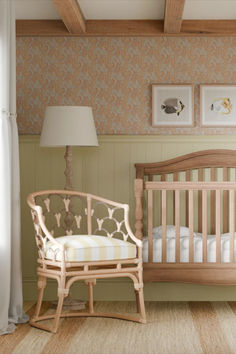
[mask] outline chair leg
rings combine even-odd
[[[135,290],[136,304],[137,312],[140,313],[139,299],[138,295],[138,291],[136,290]]]
[[[46,288],[46,277],[40,276],[38,278],[38,297],[35,312],[33,320],[37,320],[38,317],[40,313],[43,297],[45,286]]]
[[[94,308],[93,291],[93,286],[96,285],[96,280],[94,279],[90,280],[86,280],[85,282],[87,286],[88,284],[89,298],[89,313],[94,313]]]
[[[66,289],[65,286],[65,282],[66,280],[64,276],[58,281],[58,302],[56,312],[54,319],[52,330],[53,333],[56,333],[59,325],[59,322],[62,312],[63,305],[64,299],[69,293],[69,289]]]
[[[144,301],[143,288],[140,288],[137,292],[137,308],[141,318],[142,323],[146,323],[146,318],[145,305]]]
[[[136,296],[137,310],[140,315],[142,324],[143,323],[146,323],[146,318],[145,305],[144,301],[143,286],[143,280],[142,271],[139,271],[138,274],[139,286],[136,290]]]
[[[56,312],[55,318],[53,324],[52,332],[55,333],[56,333],[59,325],[59,322],[61,315],[63,304],[64,298],[65,296],[63,292],[61,292],[58,297],[58,302]]]

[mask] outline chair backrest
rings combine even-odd
[[[33,193],[28,196],[27,201],[31,208],[33,221],[35,227],[37,244],[41,247],[44,242],[45,233],[40,224],[39,216],[40,212],[44,223],[51,236],[55,237],[77,234],[86,234],[101,235],[111,237],[116,237],[126,241],[132,232],[129,227],[128,216],[129,209],[128,205],[115,202],[93,195],[81,192],[60,190],[48,190]]]

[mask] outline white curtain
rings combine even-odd
[[[0,0],[0,334],[4,334],[13,332],[15,328],[15,323],[22,323],[28,320],[22,309],[22,283],[21,266],[20,243],[20,196],[19,173],[19,162],[18,133],[16,121],[16,108],[15,41],[15,28],[14,1],[8,0]]]

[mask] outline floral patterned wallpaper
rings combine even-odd
[[[96,126],[98,134],[236,134],[236,128],[200,128],[199,107],[199,84],[210,83],[236,83],[236,37],[223,38],[201,37],[189,38],[166,38],[162,37],[152,38],[82,38],[76,37],[68,38],[60,37],[53,37],[17,38],[17,104],[19,133],[24,134],[40,134],[41,130],[45,107],[49,105],[88,105],[93,107]],[[155,128],[151,126],[151,83],[191,83],[195,85],[195,118],[194,127],[184,128]]]

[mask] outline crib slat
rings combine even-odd
[[[198,231],[201,232],[202,232],[202,191],[199,191],[198,194]],[[198,181],[203,181],[203,170],[201,167],[198,171]]]
[[[178,172],[174,172],[173,177],[173,181],[178,181]]]
[[[173,190],[173,224],[175,224],[175,193]],[[173,176],[173,180],[174,182],[178,181],[178,172],[174,172]]]
[[[148,190],[148,262],[153,262],[153,190]]]
[[[229,194],[229,198],[230,208],[229,206],[230,214],[230,262],[234,262],[234,242],[235,224],[235,194],[234,190],[230,190]]]
[[[189,225],[189,194],[188,196],[189,192],[188,191],[184,192],[186,193],[186,227],[190,226]],[[186,181],[190,181],[190,170],[187,170],[186,173]]]
[[[220,203],[220,190],[216,190],[216,216],[215,214],[216,222],[216,263],[220,263],[221,261],[221,242],[220,237],[221,237],[220,233],[221,231],[221,227],[220,210],[221,212]]]
[[[211,226],[210,230],[211,234],[214,234],[215,232],[215,191],[212,190],[210,193],[210,218]],[[210,172],[210,176],[211,182],[214,182],[215,180],[215,168],[211,168]]]
[[[162,190],[162,263],[165,263],[166,261],[166,216],[167,212],[166,205],[166,190]]]
[[[148,181],[153,181],[153,175],[149,174],[148,177]]]
[[[175,222],[176,232],[176,236],[175,243],[176,241],[175,248],[175,259],[176,263],[179,263],[180,261],[180,192],[179,190],[175,190]]]
[[[165,182],[166,180],[166,176],[167,175],[163,174],[161,176],[161,182]],[[161,218],[162,216],[162,207],[161,209]]]
[[[205,190],[203,190],[202,195],[202,237],[203,255],[203,262],[207,262],[207,191]]]
[[[193,190],[189,190],[189,234],[189,261],[192,262],[194,261],[194,246],[193,229],[193,215],[194,211],[193,202]]]
[[[228,212],[229,198],[229,194],[227,190],[223,191],[223,233],[229,232],[228,231],[228,216],[229,216]],[[225,166],[223,169],[223,179],[224,181],[228,181],[228,170]]]
[[[166,181],[166,175],[161,175],[161,181],[164,181],[162,182]]]

